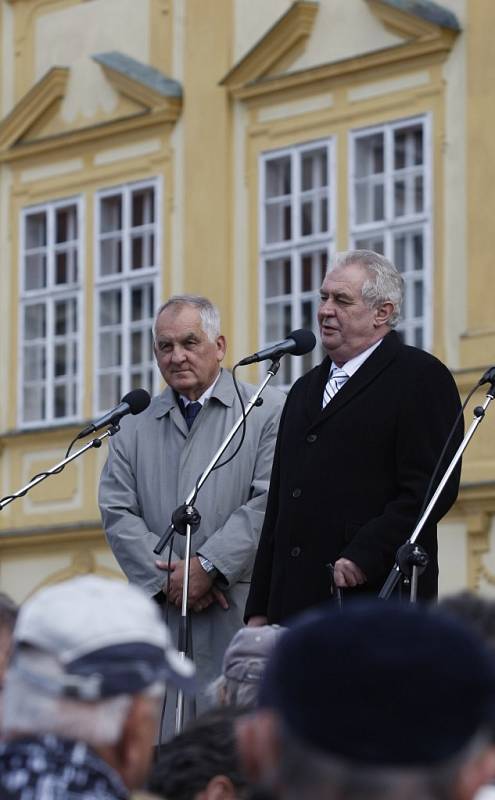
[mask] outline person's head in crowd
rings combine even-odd
[[[394,328],[399,320],[404,288],[403,278],[395,266],[382,255],[368,250],[353,250],[336,253],[320,288],[320,304],[318,310],[318,320],[322,345],[333,361],[340,366],[375,344]]]
[[[257,627],[245,627],[237,631],[227,648],[224,655],[222,667],[222,674],[209,686],[208,693],[214,705],[236,706],[245,708],[250,708],[256,705],[260,681],[269,656],[280,636],[286,629],[277,625],[266,625]]]
[[[260,687],[260,710],[238,724],[239,748],[248,775],[266,796],[295,800],[444,800],[467,800],[495,774],[495,751],[489,734],[495,712],[495,664],[482,640],[459,622],[435,610],[377,602],[349,605],[339,614],[325,608],[300,621],[280,639],[267,666]]]
[[[186,689],[193,678],[194,667],[189,660],[183,660],[172,645],[168,630],[162,621],[158,608],[140,589],[118,580],[110,580],[94,576],[82,576],[41,590],[22,605],[15,628],[13,655],[5,678],[3,726],[7,740],[14,742],[26,737],[52,736],[83,742],[91,747],[102,760],[115,770],[127,788],[132,789],[142,785],[148,773],[157,732],[158,721],[165,685],[169,681]]]
[[[495,600],[481,596],[469,591],[463,591],[458,593],[443,597],[439,602],[439,608],[448,613],[454,616],[473,628],[485,641],[490,647],[495,649]]]
[[[18,608],[14,601],[6,594],[0,591],[0,722],[2,714],[2,698],[4,677],[10,658],[12,643],[12,634],[17,616]]]
[[[179,394],[183,395],[192,401],[198,400],[217,378],[226,349],[226,341],[220,330],[220,315],[215,305],[205,297],[194,295],[175,295],[158,308],[154,325],[154,350],[158,366],[166,383]]]
[[[235,723],[241,713],[239,709],[223,707],[204,714],[195,721],[183,732],[160,747],[158,759],[152,770],[148,788],[155,794],[168,800],[241,800],[248,797],[248,784],[240,768],[235,740]]]

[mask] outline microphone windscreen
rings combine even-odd
[[[299,329],[290,333],[288,338],[293,339],[296,343],[296,347],[292,352],[293,355],[303,355],[313,350],[316,344],[316,337],[312,331],[303,329]]]
[[[151,401],[150,395],[145,389],[140,388],[131,391],[124,396],[121,402],[129,405],[130,409],[130,413],[134,415],[142,412],[148,407]]]

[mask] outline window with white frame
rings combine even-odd
[[[371,249],[384,255],[392,261],[401,272],[405,283],[405,293],[401,324],[397,327],[405,342],[425,349],[431,345],[430,290],[431,182],[429,151],[429,121],[425,116],[358,131],[352,133],[352,160],[350,181],[352,246],[358,249]]]
[[[82,266],[81,249],[82,205],[80,199],[67,199],[25,209],[21,213],[21,289],[20,338],[20,425],[27,426],[74,420],[80,415],[81,319],[81,304]]]
[[[319,300],[319,290],[326,271],[335,228],[334,170],[333,165],[333,141],[327,140],[303,144],[287,149],[265,153],[261,156],[260,169],[261,200],[260,204],[261,258],[260,282],[261,294],[261,341],[266,344],[282,340],[293,330],[303,328],[317,330],[316,314]],[[302,374],[320,361],[322,354],[321,348],[317,347],[313,352],[299,358],[284,358],[275,382],[287,388]]]
[[[116,405],[124,394],[133,389],[142,387],[151,392],[157,391],[158,381],[153,356],[152,324],[158,296],[159,236],[159,185],[157,181],[148,181],[118,187],[102,191],[97,195],[96,210],[96,314],[96,412],[104,411]]]

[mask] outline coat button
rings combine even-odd
[[[303,491],[299,488],[297,488],[293,490],[292,495],[293,498],[298,498],[301,496],[302,492]]]
[[[306,439],[306,440],[308,443],[312,443],[316,441],[317,439],[317,435],[315,434],[309,434]]]
[[[291,549],[290,554],[293,557],[297,557],[299,556],[301,552],[301,548],[298,546],[296,546]]]

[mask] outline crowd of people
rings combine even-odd
[[[217,309],[209,299],[193,295],[173,296],[158,309],[153,328],[154,352],[167,388],[141,413],[123,419],[120,432],[110,440],[108,458],[100,482],[99,500],[106,537],[129,583],[89,575],[46,587],[25,601],[19,609],[0,595],[0,680],[5,667],[1,705],[0,800],[127,800],[132,796],[187,800],[470,800],[495,778],[495,656],[492,648],[495,610],[488,601],[468,595],[435,602],[438,586],[437,523],[457,499],[461,467],[454,470],[420,537],[428,562],[418,584],[420,604],[409,604],[401,593],[387,601],[376,598],[395,561],[397,550],[407,539],[463,436],[460,400],[451,372],[434,356],[404,344],[396,330],[405,286],[396,266],[375,252],[359,250],[336,254],[321,286],[318,322],[324,359],[285,394],[270,387],[225,452],[222,467],[212,472],[194,499],[197,514],[187,577],[185,539],[177,529],[163,554],[156,554],[157,543],[256,389],[221,367],[227,349]]]

